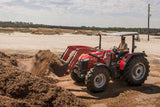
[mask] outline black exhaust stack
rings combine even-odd
[[[101,42],[102,36],[99,32],[98,34],[99,38],[99,49],[101,49]]]

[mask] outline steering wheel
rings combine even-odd
[[[112,50],[115,54],[119,54],[120,52],[119,50],[118,52],[118,47],[114,46]]]

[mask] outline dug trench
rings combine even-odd
[[[30,75],[32,76],[37,75],[34,77],[39,78],[39,76],[41,80],[46,82],[47,84],[51,84],[55,86],[56,87],[61,87],[61,89],[66,91],[72,95],[77,100],[82,103],[76,103],[79,104],[78,106],[82,106],[81,104],[87,104],[87,106],[100,107],[100,106],[105,107],[112,107],[114,106],[119,107],[130,106],[128,107],[135,106],[153,106],[157,107],[160,106],[160,82],[159,68],[160,68],[157,63],[156,65],[154,60],[150,62],[154,62],[154,65],[153,63],[149,64],[151,65],[151,69],[150,75],[147,80],[142,86],[136,87],[132,87],[118,81],[115,82],[111,81],[109,85],[105,91],[104,92],[96,93],[92,93],[87,90],[85,85],[82,83],[83,84],[78,84],[71,80],[70,76],[58,77],[55,75],[56,71],[62,75],[63,73],[58,71],[64,70],[66,69],[63,64],[59,61],[59,59],[56,54],[53,53],[48,50],[44,50],[46,51],[39,51],[35,56],[22,58],[19,57],[14,55],[14,58],[17,58],[18,62],[17,63],[19,69],[27,71],[31,73]],[[35,103],[40,105],[45,101],[40,98],[40,100],[35,100],[39,102],[40,103]],[[38,88],[44,88],[43,85],[38,85],[39,83],[38,81],[37,84]],[[19,97],[17,103],[20,104],[19,102],[23,101]],[[8,94],[2,96],[6,96],[2,99],[6,98],[7,100],[8,96]],[[66,104],[65,100],[64,103],[60,103],[61,105],[65,105]],[[36,99],[36,98],[32,96],[33,97],[28,97],[31,98]],[[56,97],[60,98],[63,96],[58,96]],[[29,101],[30,100],[26,99],[25,102]],[[15,100],[15,98],[14,97],[11,101]],[[73,106],[77,106],[77,105],[72,104]],[[32,101],[30,105],[33,105]],[[26,80],[21,79],[24,81]],[[65,97],[68,96],[67,94]],[[4,93],[3,90],[2,93]],[[28,95],[27,93],[26,96]],[[58,100],[57,103],[59,102]]]

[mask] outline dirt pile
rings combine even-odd
[[[58,30],[46,28],[37,28],[36,30],[32,31],[32,34],[40,34],[51,35],[59,34],[63,33],[58,31]]]
[[[8,28],[0,28],[0,32],[3,33],[13,33],[14,32],[14,28],[6,27]]]
[[[18,66],[18,64],[15,58],[11,56],[9,56],[2,52],[0,52],[0,68],[4,68],[12,66]]]
[[[87,30],[78,30],[73,33],[74,34],[78,34],[91,35],[96,35],[100,32],[99,31]]]
[[[58,56],[50,51],[51,50],[40,50],[35,56],[33,63],[32,73],[35,75],[42,77],[48,76],[52,77],[50,76],[54,76],[54,74],[55,74],[60,77],[63,76],[67,68],[67,65],[62,64],[62,62],[60,61]]]
[[[9,56],[5,55],[4,53],[0,53],[0,106],[9,106],[13,107],[24,106],[67,106],[86,106],[74,95],[68,91],[64,89],[53,84],[51,84],[44,80],[38,77],[32,75],[31,73],[22,71],[10,60]]]
[[[37,28],[36,30],[32,30],[31,34],[32,33],[33,34],[38,34],[51,35],[59,34],[68,33],[74,33],[74,30],[69,29],[65,29],[53,28]]]

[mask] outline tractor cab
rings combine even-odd
[[[124,52],[119,49],[121,47],[117,48],[117,46],[115,46],[111,49],[113,50],[107,50],[110,51],[110,54],[113,54],[111,55],[115,57],[112,59],[111,60],[112,62],[120,60],[120,64],[123,60],[127,60],[125,58],[137,52],[135,52],[135,48],[137,48],[137,46],[135,46],[135,37],[139,35],[139,33],[135,32],[118,32],[116,33],[107,33],[108,37],[109,36],[121,37],[121,41],[123,41],[124,37],[125,38],[131,37],[132,38],[131,49],[129,49],[129,47],[126,48]],[[118,57],[120,53],[125,53],[119,57],[121,58],[118,58]],[[123,70],[121,66],[119,65],[120,66],[120,70]]]
[[[119,32],[117,33],[107,33],[107,35],[112,36],[120,36],[121,37],[121,41],[124,37],[128,37],[131,36],[132,38],[132,49],[131,53],[133,53],[135,49],[136,48],[135,43],[136,38],[134,38],[140,34],[136,32]]]

